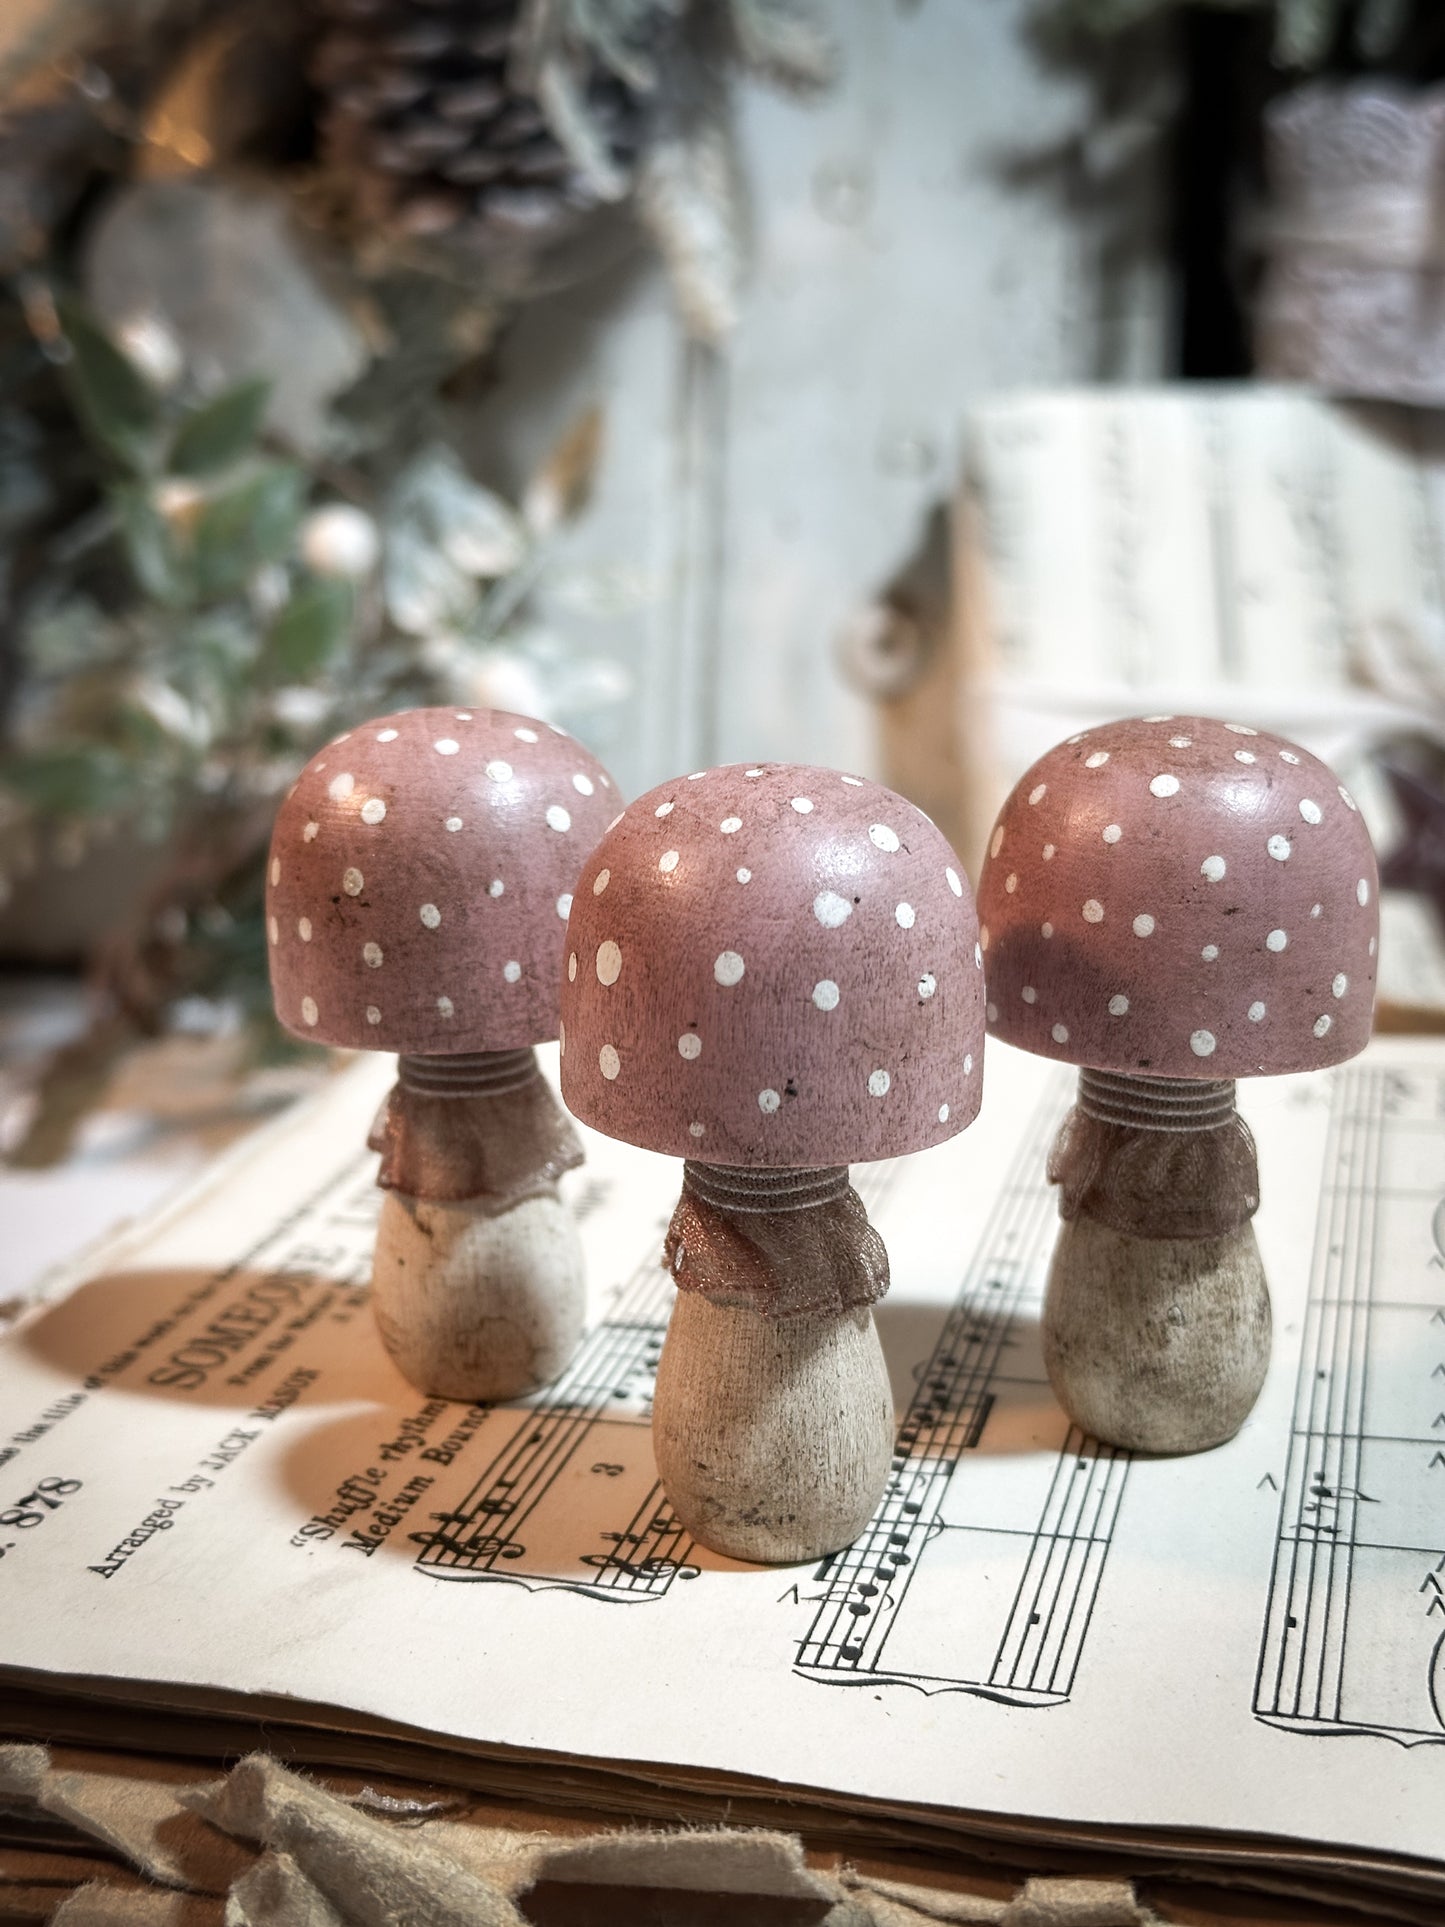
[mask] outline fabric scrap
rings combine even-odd
[[[37,1801],[41,1785],[50,1763],[48,1750],[40,1745],[12,1743],[0,1746],[0,1800],[16,1800]]]
[[[808,1868],[799,1837],[776,1832],[709,1829],[683,1832],[625,1831],[552,1846],[539,1859],[535,1878],[552,1881],[725,1893],[835,1900],[841,1893],[837,1883]]]
[[[225,1927],[347,1927],[346,1918],[314,1883],[310,1881],[293,1858],[286,1853],[266,1853],[234,1883],[225,1910]]]
[[[399,1830],[356,1812],[341,1799],[284,1768],[265,1755],[252,1755],[238,1765],[225,1780],[187,1795],[187,1805],[224,1831],[287,1854],[353,1927],[392,1927],[403,1920],[410,1927],[526,1927],[522,1916],[498,1887],[468,1872],[427,1844],[423,1830]]]
[[[1031,1877],[1003,1914],[1001,1927],[1157,1927],[1158,1915],[1138,1901],[1131,1882],[1124,1879],[1096,1879],[1073,1877]]]
[[[126,1774],[52,1769],[43,1778],[38,1800],[40,1809],[98,1841],[160,1885],[222,1897],[255,1856],[184,1809],[181,1798],[184,1787],[141,1770]]]
[[[114,1882],[95,1881],[76,1889],[52,1914],[50,1927],[224,1927],[223,1903],[215,1898],[189,1895],[148,1887],[122,1886]]]

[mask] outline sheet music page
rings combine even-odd
[[[900,1417],[893,1476],[874,1522],[853,1548],[816,1566],[757,1570],[713,1557],[688,1540],[656,1482],[646,1418],[672,1290],[658,1260],[680,1167],[588,1135],[588,1163],[570,1184],[590,1260],[594,1326],[565,1378],[528,1402],[489,1410],[425,1399],[396,1375],[373,1332],[364,1292],[377,1195],[363,1137],[391,1066],[366,1063],[230,1157],[192,1198],[114,1248],[95,1272],[36,1310],[0,1346],[0,1658],[7,1668],[283,1695],[462,1738],[629,1761],[729,1770],[883,1799],[1139,1826],[1201,1827],[1445,1858],[1445,1045],[1382,1043],[1334,1074],[1251,1082],[1240,1102],[1258,1136],[1265,1200],[1256,1223],[1276,1309],[1275,1361],[1257,1410],[1231,1445],[1191,1459],[1139,1461],[1071,1431],[1043,1376],[1036,1326],[1056,1219],[1043,1156],[1071,1094],[1067,1073],[992,1043],[983,1118],[949,1146],[854,1175],[892,1254],[893,1289],[878,1309]]]

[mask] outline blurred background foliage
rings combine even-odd
[[[366,715],[418,703],[486,703],[537,713],[596,740],[629,690],[620,665],[545,632],[530,601],[604,454],[601,409],[585,406],[510,501],[459,457],[466,401],[485,386],[494,345],[535,294],[567,286],[650,240],[664,255],[687,329],[716,343],[735,319],[745,222],[729,130],[728,75],[742,66],[793,92],[826,85],[834,61],[828,32],[804,0],[17,0],[0,24],[0,954],[89,965],[105,1035],[244,1020],[262,1051],[284,1048],[270,1018],[261,927],[261,855],[278,799],[317,746]]]
[[[143,873],[148,885],[92,956],[104,989],[137,1024],[153,1024],[179,994],[239,998],[250,1015],[266,1011],[258,858],[278,800],[318,744],[367,715],[408,704],[518,697],[555,711],[587,710],[589,678],[530,677],[517,620],[552,533],[580,504],[601,443],[598,415],[577,422],[517,509],[471,478],[445,443],[427,442],[395,467],[366,460],[359,438],[340,429],[333,442],[351,453],[303,461],[266,433],[267,381],[247,378],[208,394],[189,381],[179,344],[155,322],[119,341],[81,303],[31,279],[20,302],[25,331],[11,330],[0,413],[0,507],[10,606],[6,745],[0,771],[0,878],[6,891],[36,866],[74,868],[94,853]]]

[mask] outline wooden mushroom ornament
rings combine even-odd
[[[1301,747],[1242,724],[1172,715],[1120,722],[1079,733],[1044,755],[1018,783],[997,818],[978,890],[992,1033],[1022,1048],[1081,1067],[1077,1100],[1050,1157],[1063,1219],[1048,1286],[1043,1335],[1048,1372],[1063,1406],[1083,1429],[1115,1445],[1169,1453],[1204,1449],[1231,1438],[1251,1409],[1267,1371],[1271,1325],[1269,1298],[1251,1222],[1260,1194],[1253,1140],[1234,1107],[1236,1078],[1320,1069],[1355,1055],[1370,1037],[1378,932],[1376,857],[1355,803],[1327,766]]]
[[[278,814],[270,850],[266,903],[272,988],[279,1021],[297,1037],[345,1048],[399,1053],[398,1080],[372,1133],[384,1198],[374,1258],[372,1301],[381,1336],[403,1375],[428,1394],[472,1401],[508,1398],[556,1376],[575,1350],[584,1322],[581,1246],[556,1180],[583,1158],[577,1135],[538,1071],[533,1046],[556,1036],[564,936],[576,872],[618,804],[609,774],[578,742],[551,726],[510,712],[424,708],[378,718],[338,738],[309,762]]]
[[[926,1149],[960,1132],[977,1113],[982,1078],[983,982],[973,902],[956,856],[926,816],[886,788],[826,769],[773,765],[709,770],[662,785],[631,805],[583,867],[569,921],[562,1035],[563,1097],[585,1123],[630,1143],[688,1160],[665,1251],[678,1289],[658,1376],[652,1426],[659,1473],[675,1513],[699,1541],[728,1556],[778,1562],[812,1559],[851,1542],[873,1513],[885,1483],[895,1436],[889,1382],[870,1307],[888,1287],[887,1254],[848,1178],[848,1163]]]

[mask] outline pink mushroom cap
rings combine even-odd
[[[374,719],[337,738],[308,763],[278,813],[270,847],[266,903],[270,974],[278,1019],[295,1036],[347,1048],[444,1055],[522,1048],[555,1037],[566,922],[578,868],[619,806],[616,787],[598,760],[566,733],[529,717],[500,711],[424,707]]]
[[[821,768],[775,764],[718,768],[664,783],[627,808],[583,866],[569,919],[562,1003],[562,1091],[575,1115],[602,1132],[651,1150],[726,1165],[815,1168],[898,1155],[942,1142],[972,1122],[982,1085],[983,979],[974,907],[959,859],[933,824],[913,805],[877,784]]]
[[[1179,1078],[1224,1079],[1312,1070],[1346,1060],[1364,1048],[1371,1031],[1378,942],[1378,881],[1375,854],[1356,804],[1326,764],[1296,744],[1250,727],[1190,715],[1121,721],[1079,733],[1048,752],[1018,782],[996,820],[978,892],[992,1032],[1023,1049],[1085,1067]]]

